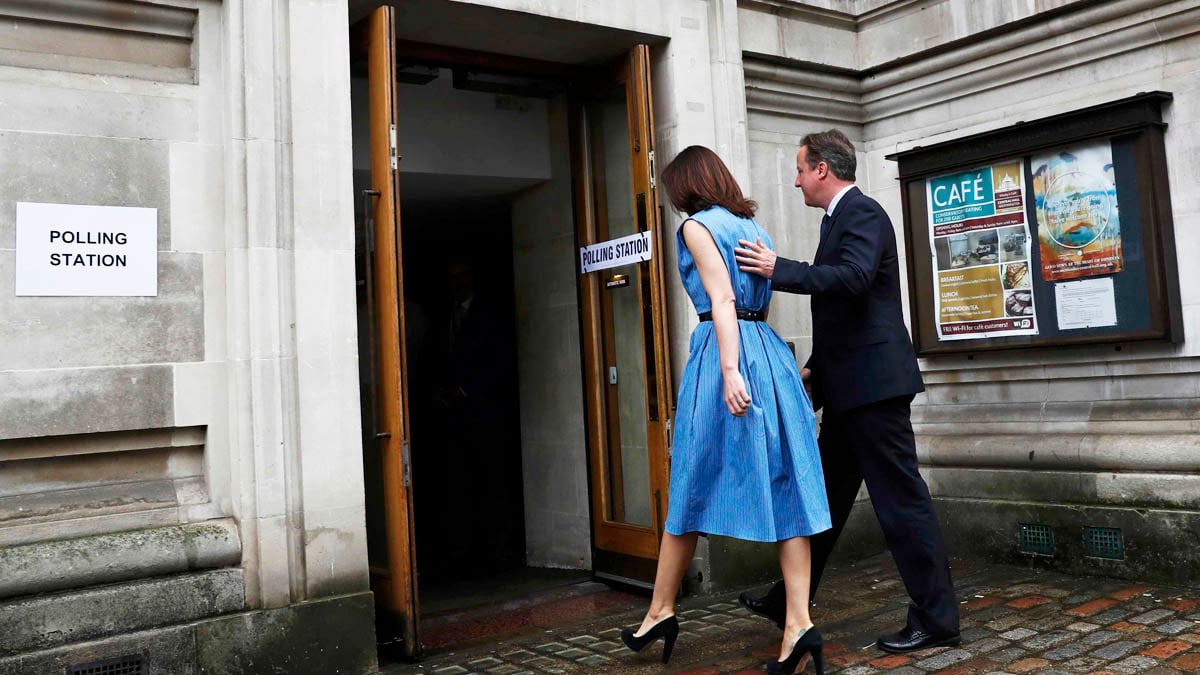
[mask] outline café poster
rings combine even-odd
[[[1024,167],[1021,160],[1015,159],[962,172],[933,177],[926,181],[929,226],[934,268],[934,283],[937,332],[940,340],[959,340],[1037,334],[1031,278],[1031,237],[1025,209]]]
[[[1111,144],[1105,140],[1032,157],[1034,191],[1038,228],[1042,278],[1049,283],[1119,273],[1124,267]]]

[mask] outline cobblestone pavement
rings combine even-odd
[[[826,638],[827,671],[853,675],[898,675],[990,673],[999,675],[1028,673],[1163,674],[1200,672],[1200,590],[1136,584],[1111,578],[1070,576],[1022,567],[954,562],[954,573],[962,611],[963,644],[953,648],[936,648],[904,656],[888,655],[873,645],[876,635],[900,628],[905,618],[907,598],[889,558],[880,556],[829,572],[812,616]],[[626,610],[600,620],[546,630],[454,651],[430,654],[422,663],[393,666],[383,673],[432,673],[436,675],[556,673],[677,673],[691,675],[718,675],[763,672],[766,660],[777,656],[780,632],[769,622],[751,615],[736,604],[736,593],[687,599],[680,605],[681,634],[670,666],[660,665],[661,641],[638,654],[629,653],[619,641],[619,628],[638,624],[643,609]]]

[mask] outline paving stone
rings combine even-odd
[[[1195,627],[1196,624],[1192,621],[1176,619],[1155,627],[1155,630],[1161,633],[1172,635],[1177,634],[1185,630]]]
[[[1130,657],[1119,662],[1109,665],[1107,669],[1118,673],[1139,673],[1158,665],[1158,661],[1148,657],[1139,655]]]
[[[526,659],[533,658],[537,656],[534,652],[529,651],[525,649],[519,649],[500,653],[500,657],[509,661],[521,662]]]
[[[1043,669],[1049,665],[1048,661],[1038,658],[1026,658],[1008,665],[1008,669],[1015,673],[1019,673],[1036,672]]]
[[[468,670],[459,666],[447,666],[449,667],[440,668],[433,670],[434,675],[458,675],[468,673]]]
[[[550,642],[535,646],[533,649],[545,653],[556,653],[570,648],[570,645],[560,642]]]
[[[960,637],[963,642],[971,642],[992,636],[994,631],[979,627],[973,627],[960,632]]]
[[[1156,609],[1128,619],[1129,622],[1144,625],[1150,625],[1175,614],[1173,611],[1165,609]]]
[[[557,657],[567,659],[578,659],[582,657],[591,656],[592,654],[581,649],[573,647],[568,649],[554,653]]]
[[[1007,646],[1008,642],[997,637],[992,637],[964,644],[964,648],[976,655],[986,653]]]
[[[1101,630],[1089,634],[1081,638],[1080,642],[1085,645],[1094,646],[1105,644],[1119,639],[1123,634],[1117,631],[1107,630]]]
[[[1107,625],[1122,620],[1132,613],[1127,610],[1119,608],[1114,608],[1089,617],[1089,620],[1100,625]]]
[[[583,635],[567,639],[566,642],[579,646],[586,646],[595,643],[600,642],[599,638],[589,635]]]
[[[971,653],[962,649],[951,649],[935,656],[918,662],[914,665],[918,667],[933,670],[939,670],[968,659],[972,657]]]
[[[1100,627],[1096,624],[1085,622],[1076,622],[1066,626],[1066,629],[1081,633],[1088,633],[1096,630]]]
[[[540,656],[522,663],[522,665],[529,667],[534,667],[543,669],[555,666],[559,663],[558,662],[548,657]]]
[[[583,664],[591,666],[600,666],[606,664],[611,663],[611,659],[598,655],[592,655],[577,660],[577,662]]]
[[[1044,653],[1043,658],[1053,661],[1062,661],[1076,657],[1089,650],[1091,646],[1077,642],[1073,642],[1055,648]]]
[[[1142,655],[1149,656],[1158,659],[1168,659],[1189,650],[1192,645],[1186,642],[1175,640],[1167,640],[1155,644],[1148,648],[1141,651]]]
[[[999,637],[1009,641],[1018,640],[1022,640],[1037,634],[1037,631],[1024,628],[1015,628],[999,635]]]
[[[1014,613],[1008,616],[1005,616],[989,621],[985,625],[989,628],[998,631],[1005,631],[1017,625],[1022,623],[1022,618],[1020,614]]]
[[[1123,640],[1098,649],[1092,653],[1096,656],[1108,660],[1120,658],[1124,656],[1138,646],[1137,642]]]
[[[902,667],[886,671],[885,670],[885,675],[925,675],[925,671],[909,666],[904,666]]]
[[[870,666],[858,665],[860,666],[854,666],[841,671],[842,675],[871,675],[879,672],[877,669]],[[750,672],[758,672],[756,671],[747,671]]]
[[[486,672],[491,674],[500,675],[511,675],[520,671],[522,669],[517,666],[510,664],[504,664],[494,668],[489,668]]]
[[[587,645],[588,649],[605,653],[615,653],[626,649],[626,647],[622,644],[610,641],[601,641]]]
[[[1033,637],[1023,641],[1022,645],[1027,648],[1033,650],[1047,649],[1077,637],[1074,633],[1067,631],[1055,631]]]
[[[1107,663],[1107,660],[1091,656],[1081,656],[1064,662],[1062,666],[1073,672],[1089,672],[1098,669],[1102,666]]]
[[[700,609],[691,610],[685,611],[679,614],[680,617],[691,619],[698,619],[706,617],[711,613],[709,611]]]
[[[736,610],[740,609],[739,605],[732,603],[718,603],[709,606],[709,609],[715,611],[723,611]]]
[[[1019,647],[1011,647],[995,652],[988,655],[991,660],[1001,663],[1006,663],[1024,658],[1028,652],[1024,649]]]

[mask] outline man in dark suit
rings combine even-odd
[[[778,257],[759,242],[742,241],[736,252],[740,269],[772,279],[773,290],[811,295],[813,351],[801,373],[817,408],[824,407],[819,441],[833,528],[812,538],[812,577],[810,595],[815,594],[824,567],[864,480],[890,551],[911,599],[906,626],[899,632],[878,638],[881,649],[898,653],[959,642],[959,618],[947,556],[927,485],[920,476],[910,415],[911,400],[924,388],[914,350],[903,319],[896,239],[891,221],[882,207],[854,186],[856,163],[854,146],[841,131],[832,130],[803,137],[798,154],[795,186],[803,191],[806,204],[826,210],[817,252],[813,264]],[[787,599],[781,581],[760,599],[743,594],[743,605],[781,624]]]

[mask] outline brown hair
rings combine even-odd
[[[819,162],[825,161],[830,171],[836,178],[847,181],[854,181],[856,172],[856,158],[854,146],[844,133],[836,128],[831,130],[806,135],[801,139],[800,146],[807,146],[806,161],[810,169],[815,168]]]
[[[714,206],[721,206],[737,216],[752,218],[757,207],[756,203],[745,198],[740,187],[722,160],[711,150],[703,146],[693,145],[684,149],[662,170],[661,177],[671,203],[676,210],[692,215]]]

